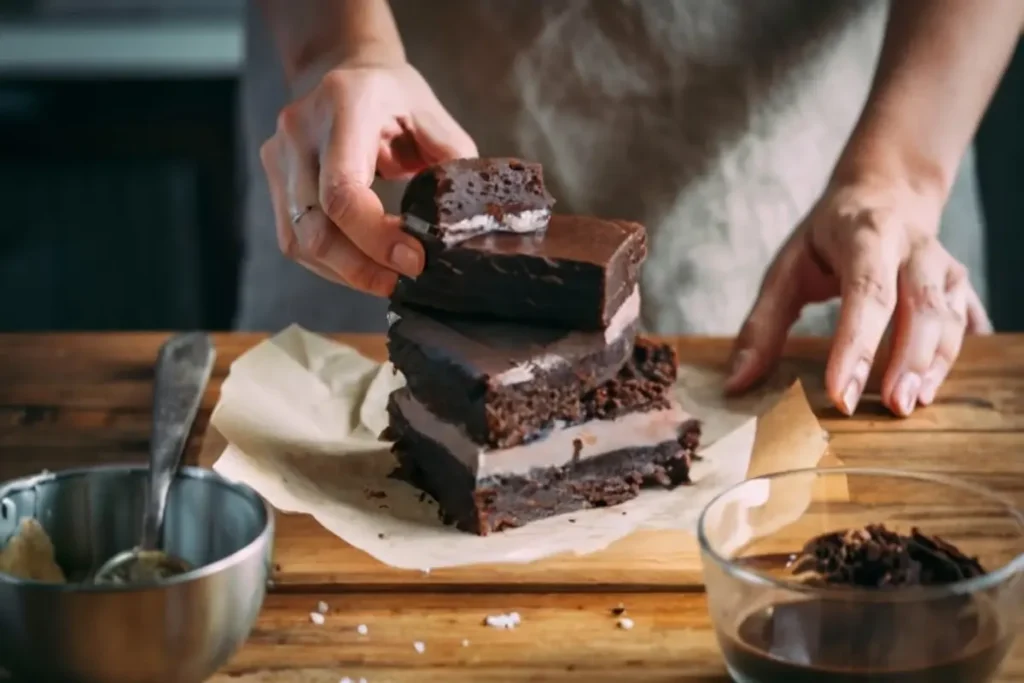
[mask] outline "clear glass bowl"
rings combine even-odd
[[[704,509],[698,525],[709,610],[729,672],[739,683],[826,681],[835,682],[912,683],[939,681],[983,683],[992,679],[1012,645],[1024,612],[1024,516],[1011,502],[985,488],[944,476],[879,469],[837,468],[791,471],[747,480],[723,492]],[[787,566],[808,540],[823,534],[878,524],[907,535],[916,527],[924,534],[941,537],[981,563],[987,574],[947,585],[877,589],[811,585],[796,580]]]

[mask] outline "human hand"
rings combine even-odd
[[[386,215],[379,197],[369,188],[376,174],[386,179],[407,179],[427,166],[453,158],[477,156],[476,144],[439,103],[427,83],[416,70],[404,62],[392,65],[344,64],[328,72],[310,93],[284,108],[279,115],[275,134],[260,148],[261,158],[271,191],[279,247],[283,253],[324,278],[381,296],[390,295],[400,273],[414,278],[423,269],[423,250],[419,241],[401,231],[399,217]]]
[[[760,294],[739,334],[733,353],[733,371],[725,389],[731,392],[745,391],[777,362],[789,330],[806,304],[842,297],[841,309],[827,364],[825,382],[830,398],[843,413],[852,415],[863,392],[878,348],[889,323],[893,322],[891,352],[880,389],[883,403],[897,415],[908,416],[918,404],[927,405],[934,401],[936,393],[958,355],[965,333],[990,334],[993,329],[980,299],[967,278],[967,270],[945,250],[936,237],[943,202],[940,198],[887,179],[831,187],[781,249],[763,279]]]

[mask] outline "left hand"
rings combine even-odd
[[[980,300],[968,279],[966,268],[948,253],[936,238],[943,202],[940,196],[920,192],[906,184],[884,179],[830,187],[776,256],[763,281],[761,291],[736,341],[727,392],[745,391],[773,367],[779,357],[789,331],[805,305],[841,296],[841,311],[827,363],[825,385],[832,402],[845,414],[852,415],[864,390],[878,347],[892,319],[893,333],[890,359],[883,375],[881,394],[884,404],[897,415],[908,416],[918,404],[929,405],[957,357],[966,333],[991,334],[992,326]]]

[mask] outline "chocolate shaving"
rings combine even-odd
[[[791,571],[811,584],[877,588],[943,585],[985,574],[985,570],[976,558],[967,556],[954,546],[936,536],[930,536],[913,527],[909,536],[889,530],[883,525],[869,525],[863,528],[838,531],[819,536],[808,542],[790,567]]]

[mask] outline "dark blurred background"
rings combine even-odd
[[[229,328],[235,307],[241,197],[237,166],[236,90],[243,50],[243,0],[3,0],[0,4],[0,290],[0,331]],[[1024,187],[1019,175],[1024,159],[1024,50],[1019,50],[977,138],[979,177],[987,220],[991,314],[1000,331],[1024,329]]]

